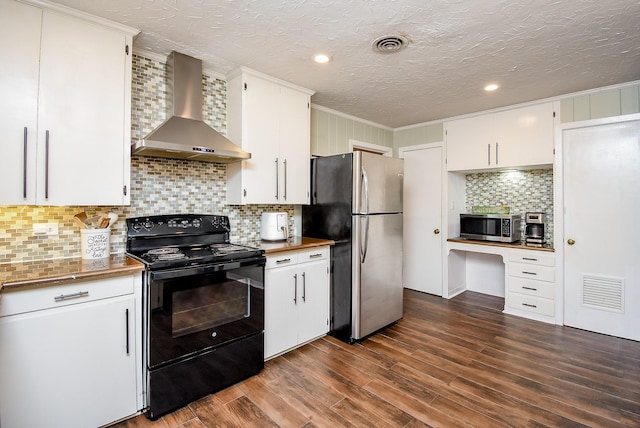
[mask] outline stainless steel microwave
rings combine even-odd
[[[521,215],[517,214],[460,214],[460,238],[486,241],[505,242],[509,243],[520,241],[521,237]]]

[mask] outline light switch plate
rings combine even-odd
[[[59,233],[59,228],[58,223],[37,223],[33,225],[33,236],[57,236]]]

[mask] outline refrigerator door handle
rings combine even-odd
[[[364,199],[364,218],[365,222],[364,237],[364,242],[360,244],[361,252],[361,263],[364,263],[366,258],[368,245],[369,225],[369,195],[368,176],[366,170],[362,165],[361,170],[361,176],[362,196]]]
[[[364,235],[364,243],[361,243],[360,247],[361,249],[361,263],[364,263],[366,259],[367,251],[368,247],[369,229],[369,215],[365,215],[360,218],[364,217],[365,222]]]
[[[369,201],[368,176],[366,171],[363,166],[362,168],[361,166],[361,175],[362,179],[361,181],[363,189],[362,195],[364,198],[364,214],[368,215],[369,213]]]

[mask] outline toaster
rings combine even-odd
[[[280,241],[288,239],[288,214],[285,212],[263,212],[261,218],[261,225],[260,236],[262,240],[271,241]]]

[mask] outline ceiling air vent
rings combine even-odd
[[[373,50],[378,53],[387,54],[398,52],[404,49],[408,46],[410,42],[409,38],[403,35],[388,35],[377,38],[373,41],[372,46]]]

